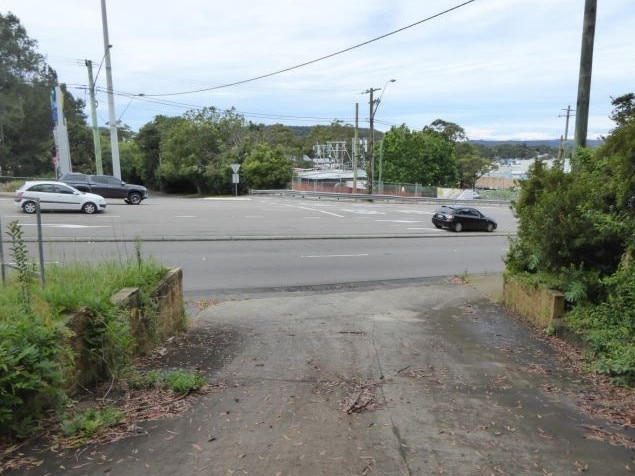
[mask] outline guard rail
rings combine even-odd
[[[322,199],[379,202],[410,203],[425,203],[442,205],[445,204],[459,204],[475,206],[481,205],[508,205],[511,203],[507,200],[469,199],[459,199],[428,197],[418,197],[389,195],[324,192],[298,191],[285,189],[269,190],[255,190],[249,189],[250,195],[267,195],[284,196],[293,198]]]

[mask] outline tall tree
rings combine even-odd
[[[286,156],[281,148],[273,149],[266,144],[261,144],[254,149],[245,160],[242,171],[246,178],[249,187],[257,189],[263,189],[272,188],[274,189],[285,188],[291,179],[292,169],[292,161]]]
[[[29,38],[26,31],[14,14],[0,15],[0,163],[3,168],[3,172],[21,175],[33,175],[45,166],[52,171],[50,161],[53,155],[52,128],[52,119],[50,109],[50,89],[56,82],[55,72],[46,65],[43,56],[36,51],[37,42]]]
[[[175,127],[186,119],[179,117],[171,117],[160,115],[155,117],[153,121],[142,126],[134,138],[140,152],[133,167],[136,175],[147,187],[162,190],[163,188],[158,171],[161,160],[161,144],[163,139],[167,137],[171,128]]]
[[[426,185],[455,185],[457,180],[457,170],[454,143],[436,129],[428,128],[418,132],[411,131],[407,126],[403,125],[399,127],[392,127],[385,135],[383,141],[383,181],[388,182],[415,183]]]
[[[57,83],[57,75],[37,50],[37,42],[29,37],[25,29],[15,15],[9,13],[5,15],[0,14],[0,164],[3,174],[10,174],[22,176],[53,175],[52,158],[55,152],[53,137],[53,121],[51,111],[51,91]],[[71,147],[71,156],[78,159],[80,165],[88,160],[87,136],[84,134],[85,118],[82,112],[83,102],[74,99],[63,87],[65,102],[64,110],[69,128],[69,140]]]

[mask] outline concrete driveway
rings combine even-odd
[[[624,429],[584,413],[577,405],[576,396],[592,388],[583,378],[563,371],[553,349],[473,286],[437,280],[428,283],[244,297],[212,304],[197,315],[188,337],[175,340],[162,360],[165,367],[195,367],[208,376],[214,390],[198,399],[190,410],[174,418],[141,423],[139,435],[108,444],[91,447],[66,460],[48,456],[43,465],[24,474],[275,475],[571,475],[580,474],[609,475],[632,474],[634,452],[618,443],[633,440]]]

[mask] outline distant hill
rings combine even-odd
[[[469,142],[473,144],[481,145],[490,147],[494,147],[502,145],[527,146],[528,147],[544,147],[559,148],[560,144],[560,139],[555,139],[551,140],[470,140]],[[603,140],[587,140],[587,146],[591,148],[596,148],[602,144]],[[570,145],[573,141],[568,141]]]
[[[535,148],[540,147],[547,147],[557,149],[560,147],[560,139],[553,139],[551,140],[469,140],[470,143],[487,147],[496,147],[504,145],[519,147]],[[306,138],[311,132],[314,126],[286,126],[292,131],[295,137],[300,138]],[[593,139],[587,142],[588,147],[592,148],[596,148],[602,144],[602,140]],[[366,136],[370,132],[368,128],[359,128],[360,136]],[[379,131],[375,131],[376,137],[380,137],[384,134]],[[568,140],[569,146],[572,144],[572,140]]]

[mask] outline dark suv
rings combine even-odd
[[[113,176],[107,175],[90,175],[79,173],[67,173],[60,176],[58,180],[72,186],[81,191],[88,192],[100,195],[105,198],[122,198],[126,203],[136,205],[149,196],[146,187],[140,185],[128,184]]]
[[[497,228],[497,222],[492,218],[486,216],[476,209],[471,207],[451,206],[443,206],[436,210],[432,218],[433,224],[438,228],[447,228],[457,232],[465,230],[478,230],[491,232]]]

